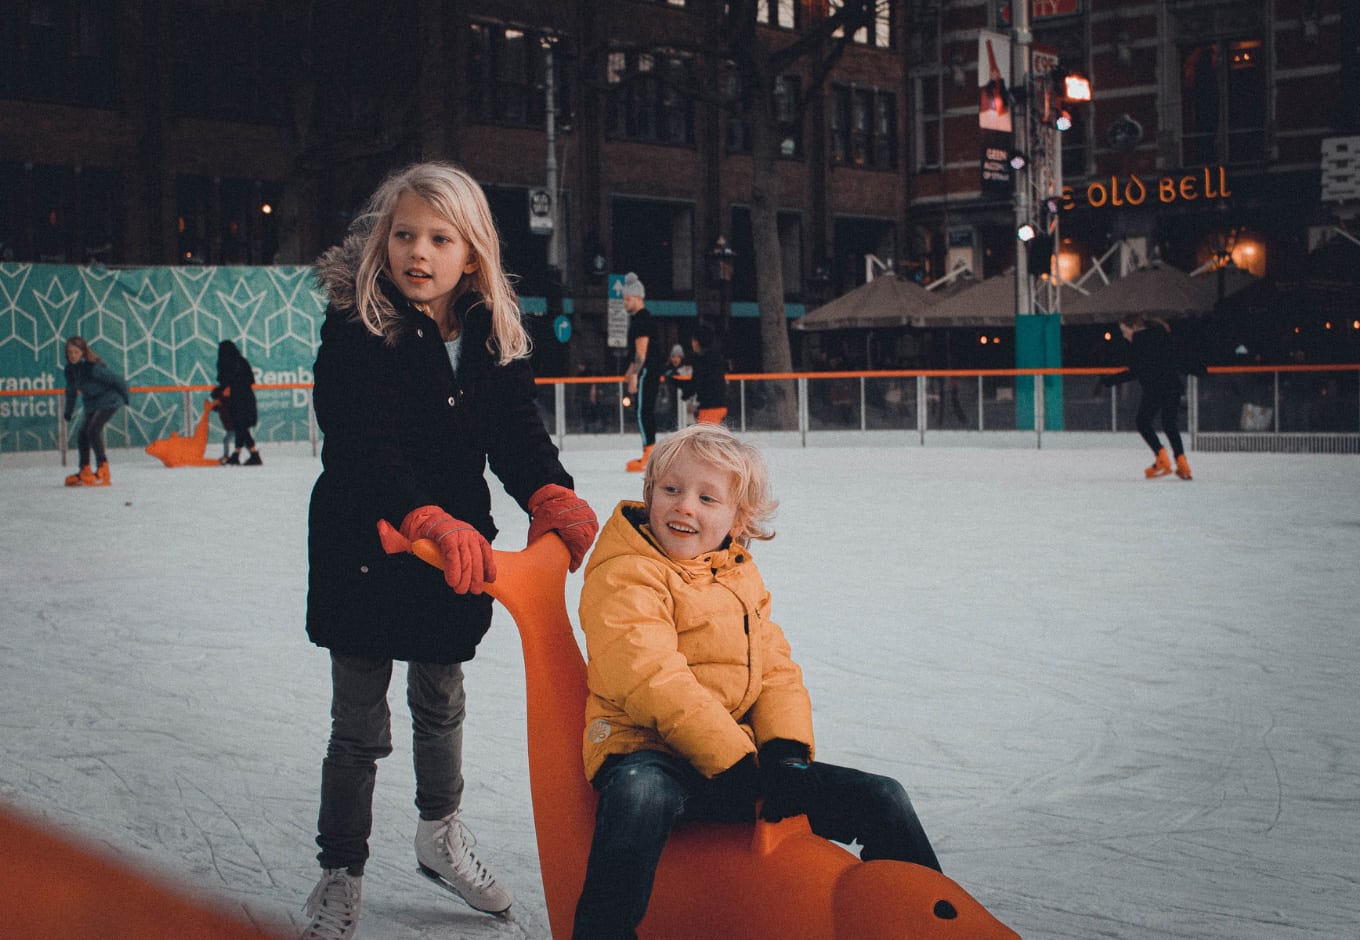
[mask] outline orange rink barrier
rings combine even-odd
[[[694,940],[700,938],[796,937],[800,940],[1018,940],[1018,935],[996,919],[954,881],[928,868],[894,861],[863,862],[843,848],[812,833],[804,816],[775,823],[681,825],[663,852],[650,905],[638,935],[647,940]],[[545,898],[554,939],[569,939],[593,833],[596,795],[584,777],[582,751],[587,671],[564,604],[568,551],[556,536],[542,538],[518,553],[496,551],[497,580],[485,589],[508,609],[519,629],[525,660],[530,788]],[[379,523],[384,546],[389,552],[408,550],[437,567],[443,567],[438,551],[428,539],[409,543],[386,523]]]
[[[12,810],[0,806],[0,935],[9,940],[281,940],[286,934],[269,932],[228,915],[205,899],[197,899],[138,872],[132,863],[86,848],[20,818]]]

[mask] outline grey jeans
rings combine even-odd
[[[352,874],[361,875],[369,854],[368,840],[372,827],[372,801],[378,760],[392,753],[391,718],[387,697],[394,662],[332,653],[332,734],[323,763],[317,843],[321,850],[317,857],[323,868],[346,868]],[[416,787],[415,803],[421,819],[440,819],[459,809],[464,787],[461,766],[463,720],[466,714],[462,664],[433,664],[407,663],[407,700],[412,719],[413,753]]]

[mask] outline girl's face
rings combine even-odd
[[[681,452],[664,473],[658,475],[651,490],[649,522],[653,535],[667,554],[676,559],[690,559],[719,548],[727,537],[736,535],[741,528],[740,512],[734,501],[733,494],[735,480],[731,472],[717,468],[699,459],[691,452]]]
[[[478,265],[467,242],[453,225],[415,193],[407,192],[399,196],[393,215],[387,246],[388,272],[402,294],[413,303],[424,305],[431,316],[439,317],[446,313],[464,276],[477,270]]]
[[[66,357],[69,363],[74,364],[82,360],[83,356],[83,352],[79,347],[74,344],[67,344],[65,349]]]

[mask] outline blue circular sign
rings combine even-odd
[[[553,331],[555,336],[560,343],[565,343],[569,340],[572,331],[571,320],[564,315],[558,315],[553,322]]]

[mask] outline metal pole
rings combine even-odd
[[[556,156],[555,101],[555,78],[553,40],[549,39],[545,44],[546,134],[547,149],[546,162],[546,187],[550,197],[551,229],[547,249],[547,263],[555,278],[561,269],[560,214],[559,210],[558,167]]]
[[[1016,149],[1022,153],[1030,153],[1030,124],[1033,102],[1028,99],[1032,37],[1030,30],[1030,3],[1011,3],[1014,27],[1012,32],[1015,49],[1012,59],[1012,89],[1024,92],[1026,96],[1022,114],[1013,112],[1013,130]],[[1017,247],[1015,269],[1016,278],[1015,299],[1015,311],[1017,316],[1033,314],[1033,301],[1029,276],[1027,254],[1021,242]],[[1015,172],[1015,230],[1031,221],[1030,200],[1030,167],[1028,163]]]

